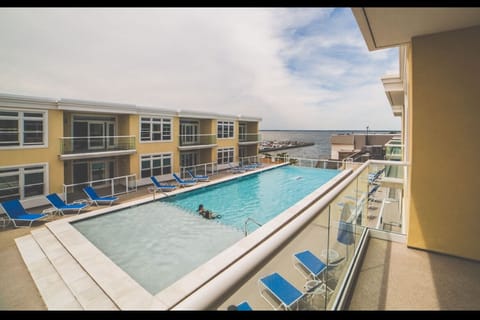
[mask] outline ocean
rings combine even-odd
[[[286,153],[290,156],[308,159],[329,159],[331,152],[331,145],[330,140],[332,135],[337,134],[343,134],[347,133],[354,134],[365,134],[366,130],[260,130],[261,138],[262,141],[288,141],[309,142],[313,142],[314,145],[303,147],[267,152],[270,154],[275,155],[279,153]],[[382,134],[389,133],[392,131],[368,131],[372,134],[377,133]]]

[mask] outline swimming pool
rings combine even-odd
[[[306,196],[338,174],[339,170],[307,168],[284,166],[243,177],[159,200],[72,223],[76,229],[86,237],[107,256],[152,294],[159,292],[244,237],[243,226],[248,216],[263,224],[267,222]],[[221,214],[222,219],[208,220],[203,218],[195,212],[199,203],[203,203],[205,207]],[[250,226],[251,233],[255,226]]]
[[[279,168],[252,175],[246,176],[206,188],[184,193],[162,200],[163,202],[170,203],[183,209],[187,212],[198,215],[196,211],[200,203],[206,208],[222,216],[216,222],[231,226],[243,232],[246,219],[251,218],[263,225],[283,211],[290,207],[338,174],[339,170],[322,169],[288,166]],[[254,224],[248,224],[248,233],[260,227]]]

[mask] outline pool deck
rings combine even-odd
[[[462,309],[480,310],[480,262],[472,261],[408,248],[405,245],[371,238],[358,278],[354,287],[348,309],[357,310],[454,310]],[[0,284],[0,310],[48,310],[17,247],[15,239],[35,233],[40,236],[45,226],[44,222],[33,223],[32,228],[13,228],[11,224],[5,228],[0,228]],[[146,186],[138,189],[137,192],[120,195],[120,205],[128,205],[133,201],[142,201],[153,198]],[[264,302],[255,288],[255,293],[249,300],[250,304],[258,309],[263,309]],[[226,172],[210,177],[213,182],[233,175]],[[87,215],[103,208],[91,207],[79,216]],[[52,217],[53,221],[62,220],[73,216],[67,215],[62,217]],[[104,309],[116,309],[107,304]],[[288,255],[287,260],[290,265],[292,260]],[[72,305],[72,309],[79,309]],[[42,210],[46,207],[35,209]]]

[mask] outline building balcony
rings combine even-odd
[[[191,150],[210,148],[217,146],[217,139],[216,134],[186,134],[179,136],[179,146],[178,148],[180,151]]]
[[[255,133],[251,134],[240,134],[239,137],[239,145],[245,145],[256,144],[261,142],[261,134]]]
[[[136,153],[135,136],[96,136],[94,137],[64,137],[60,138],[60,153],[59,158],[62,160],[66,160],[90,158],[103,156],[105,157],[131,154]]]
[[[403,159],[404,146],[399,139],[392,139],[385,144],[385,160],[398,161],[402,161]]]

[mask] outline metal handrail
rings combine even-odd
[[[263,225],[261,224],[252,218],[250,217],[248,217],[245,222],[244,225],[244,235],[247,236],[248,234],[247,225],[249,221],[250,221],[261,227]]]

